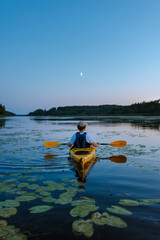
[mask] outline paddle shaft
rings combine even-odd
[[[100,143],[100,145],[109,145],[115,147],[123,147],[128,143],[126,141],[120,140],[118,141],[117,141],[109,143]],[[50,148],[56,147],[60,145],[69,145],[66,143],[62,143],[50,141],[49,142],[45,142],[44,145],[45,147]]]

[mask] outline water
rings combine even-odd
[[[108,146],[101,146],[97,149],[95,161],[87,166],[86,171],[86,177],[82,180],[79,175],[77,166],[69,158],[69,151],[68,147],[64,145],[51,149],[46,149],[43,144],[46,141],[56,141],[62,143],[68,142],[73,133],[76,131],[76,124],[80,118],[59,118],[9,117],[5,119],[0,119],[0,239],[14,239],[47,240],[60,238],[71,239],[108,239],[112,240],[117,238],[134,240],[136,239],[141,240],[160,239],[160,187],[159,183],[160,177],[160,142],[159,117],[132,117],[128,118],[124,117],[118,118],[114,117],[84,118],[88,124],[87,130],[93,137],[96,141],[109,143],[118,140],[127,140],[127,146],[121,149]],[[83,217],[77,216],[72,216],[71,210],[76,207],[74,205],[76,200],[85,200],[88,204],[92,201],[92,205],[98,209],[90,212],[85,216],[84,212],[81,213]],[[98,225],[93,216],[95,212],[103,213],[107,213],[113,216],[113,221],[108,224],[102,225]],[[130,215],[123,215],[117,212],[109,212],[112,205],[121,207],[130,212]],[[32,207],[46,205],[49,210],[38,213],[32,213]],[[75,226],[78,219],[85,220],[84,224],[81,220],[81,230],[80,234]],[[128,199],[133,201],[126,205],[122,205],[123,201]],[[14,200],[11,207],[6,200]],[[8,210],[9,214],[4,213],[4,210]],[[120,228],[120,221],[124,222]],[[100,221],[103,215],[100,215]]]

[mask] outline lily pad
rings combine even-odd
[[[92,204],[90,205],[95,204],[95,200],[93,199],[84,199],[82,200],[76,200],[72,201],[72,204],[70,205],[74,206],[78,206],[87,205]]]
[[[55,204],[59,204],[63,205],[68,204],[72,202],[72,198],[70,197],[61,197],[55,200]]]
[[[121,199],[119,202],[119,204],[126,206],[138,206],[142,204],[138,201],[129,199]]]
[[[112,204],[111,208],[107,208],[108,211],[116,214],[125,215],[133,215],[131,214],[133,213],[128,210],[122,207],[113,205]]]
[[[5,220],[0,220],[0,229],[3,227],[7,226],[7,221]]]
[[[31,214],[32,213],[40,213],[48,211],[53,208],[53,206],[43,205],[40,205],[36,206],[29,208]]]
[[[140,203],[146,205],[154,204],[159,203],[160,203],[160,199],[139,199]]]
[[[1,207],[0,210],[0,216],[6,218],[8,218],[16,214],[17,213],[17,209],[14,207],[5,208]]]
[[[44,202],[55,202],[56,199],[49,196],[50,197],[43,197],[42,200]]]
[[[93,213],[91,218],[93,222],[97,225],[106,225],[104,224],[114,227],[121,228],[125,228],[127,227],[127,223],[125,221],[118,217],[111,215],[110,215],[106,212],[102,213],[102,214],[98,212],[94,212],[96,213]]]
[[[6,224],[2,226],[0,224],[0,239],[3,238],[1,239],[12,240],[27,240],[27,236],[23,235],[25,234],[19,233],[20,229],[19,228],[15,228],[15,226],[11,225],[6,225]]]
[[[79,219],[75,221],[74,221],[72,225],[72,229],[75,234],[78,235],[83,235],[88,238],[90,238],[94,233],[94,229],[92,225],[92,221],[90,220]]]
[[[3,203],[2,201],[2,206],[7,207],[16,207],[20,206],[20,203],[18,201],[14,200],[7,199],[7,201],[6,199]]]
[[[17,199],[15,200],[22,202],[34,200],[38,197],[31,195],[23,195],[15,198]]]
[[[81,205],[83,206],[78,206],[74,208],[70,211],[70,215],[73,217],[79,217],[77,216],[81,217],[85,217],[91,212],[96,211],[100,208],[95,205]]]

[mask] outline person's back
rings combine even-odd
[[[75,146],[73,147],[80,148],[86,148],[90,146],[91,145],[95,146],[93,147],[97,147],[101,144],[97,143],[95,143],[95,142],[91,136],[87,133],[85,132],[86,128],[86,125],[88,125],[84,122],[79,122],[77,126],[77,127],[79,131],[80,132],[75,133],[72,137],[70,141],[69,140],[68,145],[70,148],[73,144]]]

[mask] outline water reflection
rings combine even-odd
[[[123,163],[127,162],[127,157],[123,155],[115,155],[117,156],[113,156],[106,158],[99,158],[99,160],[109,160],[116,163]]]
[[[82,165],[75,161],[73,159],[69,157],[68,160],[72,162],[74,165],[74,169],[71,169],[76,172],[76,175],[78,182],[83,183],[87,182],[86,181],[86,178],[88,174],[89,170],[91,170],[91,168],[95,165],[98,160],[98,158],[94,158],[90,161],[85,164],[83,168]]]
[[[4,119],[0,119],[0,128],[6,127],[5,126],[5,124],[6,120]]]
[[[131,124],[132,126],[138,128],[136,127],[140,128],[145,129],[149,128],[147,129],[152,129],[159,130],[160,128],[160,122],[158,121],[156,122],[151,122],[153,123],[149,122],[143,122],[133,123]]]
[[[116,163],[123,163],[127,162],[127,157],[123,155],[114,155],[116,156],[111,156],[107,158],[103,158],[97,157],[88,162],[83,166],[85,167],[82,167],[82,165],[75,161],[71,158],[69,156],[68,160],[72,162],[74,165],[74,169],[71,169],[76,172],[76,175],[78,182],[83,183],[85,183],[87,181],[87,177],[89,172],[97,162],[98,161],[105,160],[109,160]]]
[[[37,116],[33,117],[30,117],[30,120],[33,120],[37,122],[46,121],[50,121],[54,122],[59,125],[64,124],[72,125],[75,124],[76,121],[84,120],[85,121],[89,121],[90,126],[91,125],[95,125],[95,124],[103,126],[106,126],[111,124],[115,125],[124,124],[129,124],[133,127],[146,128],[159,130],[160,126],[160,116],[87,116],[59,117],[44,117]]]

